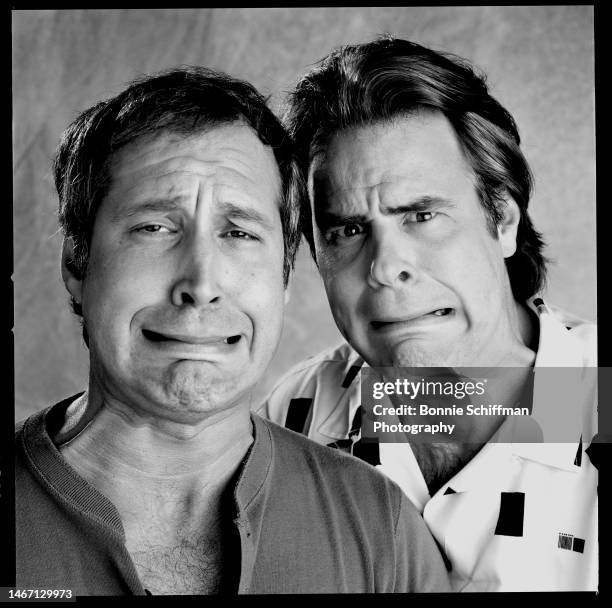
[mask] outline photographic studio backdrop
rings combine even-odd
[[[587,6],[489,7],[292,8],[237,9],[13,11],[13,123],[15,384],[16,420],[85,388],[88,374],[87,355],[77,318],[72,314],[60,275],[61,238],[56,221],[57,198],[53,185],[50,163],[61,133],[78,112],[119,92],[133,77],[181,64],[198,64],[222,70],[253,83],[262,93],[271,95],[272,108],[279,113],[285,95],[303,72],[337,45],[366,41],[386,32],[465,57],[487,72],[492,92],[515,117],[537,183],[530,210],[537,228],[543,231],[549,246],[546,252],[553,261],[549,275],[548,300],[581,316],[596,321],[593,9]],[[256,398],[265,394],[288,367],[341,339],[328,310],[323,287],[304,243],[300,251],[281,343],[270,368],[258,388]]]

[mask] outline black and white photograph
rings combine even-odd
[[[594,6],[593,5],[12,10],[12,69],[15,578],[4,591],[8,599],[71,599],[88,596],[163,595],[590,592],[599,591],[598,463],[590,444],[598,432]]]

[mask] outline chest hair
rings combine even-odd
[[[485,443],[453,443],[449,442],[431,443],[424,443],[414,442],[411,446],[424,478],[431,497],[435,494],[439,489],[471,460]]]
[[[126,526],[126,545],[143,586],[153,594],[198,595],[236,592],[239,579],[240,551],[240,540],[233,522],[234,508],[225,494],[216,508],[195,514],[181,503],[179,508],[164,510],[162,502],[158,500],[155,513],[147,517],[144,512],[139,520],[131,519],[132,525]]]
[[[202,594],[214,594],[222,591],[224,553],[221,530],[197,535],[178,535],[171,539],[163,539],[150,540],[154,535],[131,539],[128,548],[143,586],[153,594],[195,595]]]

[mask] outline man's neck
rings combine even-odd
[[[498,317],[497,324],[481,345],[480,351],[472,354],[472,362],[467,365],[481,367],[533,367],[536,355],[539,332],[538,318],[522,304],[512,298],[506,309],[506,313]]]
[[[495,403],[514,407],[520,399],[532,367],[535,361],[539,334],[538,319],[525,307],[516,301],[510,320],[511,336],[507,356],[502,358],[497,378],[488,378],[487,393],[482,397]],[[413,443],[412,448],[431,495],[432,495],[472,460],[472,459],[493,436],[505,420],[505,416],[473,416],[470,422],[479,424],[469,429],[467,435],[469,441],[440,443]],[[467,417],[456,424],[467,421]],[[523,407],[532,405],[520,403]]]
[[[532,353],[529,354],[530,362],[526,365],[533,366],[538,349],[539,335],[539,320],[536,314],[523,304],[515,301],[516,319],[516,324],[522,345]]]
[[[65,425],[55,437],[60,443],[58,447],[70,465],[83,477],[112,501],[121,513],[142,512],[147,503],[163,504],[192,505],[193,510],[201,510],[215,500],[238,468],[253,440],[249,410],[244,407],[224,411],[196,424],[162,423],[143,418],[122,404],[112,400],[101,400],[86,393],[68,408]],[[79,426],[79,420],[91,418],[88,424],[73,438],[61,444],[66,429]]]

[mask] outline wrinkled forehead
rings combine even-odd
[[[218,186],[244,192],[265,202],[272,202],[278,207],[280,203],[281,178],[273,150],[262,142],[251,127],[241,122],[236,122],[211,125],[196,132],[185,132],[172,129],[162,129],[139,136],[117,150],[109,160],[107,194],[112,195],[119,193],[133,195],[140,189],[170,191],[186,187],[192,179],[209,180]],[[169,192],[157,192],[164,195]]]
[[[462,144],[453,126],[443,113],[436,111],[421,110],[386,119],[353,126],[336,131],[313,150],[308,179],[309,195],[317,202],[317,195],[326,195],[382,185],[400,185],[417,189],[426,189],[450,186],[459,180],[474,183],[474,173],[470,163],[463,150]]]
[[[110,171],[113,176],[119,176],[141,165],[150,164],[153,160],[159,164],[175,155],[187,162],[189,155],[196,155],[198,160],[220,164],[227,163],[229,167],[241,165],[245,173],[260,174],[268,178],[273,177],[280,181],[279,169],[272,148],[262,142],[255,130],[241,120],[231,122],[206,124],[194,130],[186,130],[182,128],[162,128],[140,135],[113,152],[109,160]]]

